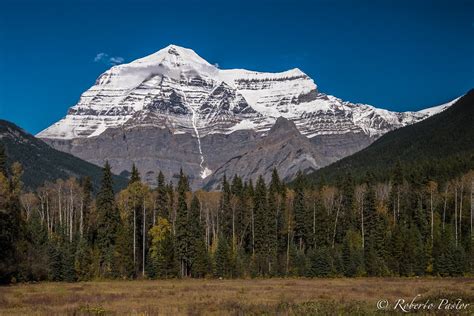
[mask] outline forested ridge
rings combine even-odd
[[[363,181],[367,172],[371,172],[377,180],[384,181],[389,179],[391,174],[386,171],[393,168],[396,163],[402,163],[406,174],[417,178],[434,179],[440,183],[458,176],[474,168],[474,88],[447,109],[418,123],[401,128],[385,134],[368,147],[335,163],[314,172],[309,178],[313,183],[336,182],[338,177],[344,177],[349,171],[358,182]]]
[[[72,176],[79,177],[89,176],[90,177],[95,190],[99,188],[101,175],[101,168],[98,166],[66,153],[57,150],[51,147],[43,141],[33,136],[14,124],[10,122],[0,119],[0,139],[7,153],[7,165],[11,166],[16,161],[21,163],[23,168],[22,180],[24,189],[35,189],[39,187],[46,181],[54,181],[60,178],[65,180]],[[125,187],[127,184],[127,178],[114,175],[114,184],[116,189]]]
[[[151,188],[142,182],[138,170],[134,167],[127,187],[118,193],[113,191],[113,178],[108,163],[104,166],[100,188],[94,197],[90,178],[61,180],[47,183],[32,192],[23,191],[21,180],[22,166],[17,162],[7,169],[5,151],[0,147],[0,275],[2,283],[38,280],[65,281],[124,278],[220,277],[224,278],[290,276],[322,277],[331,276],[453,276],[470,275],[474,272],[473,229],[474,196],[474,171],[471,170],[442,182],[407,176],[403,165],[399,163],[387,171],[387,180],[379,181],[369,172],[357,183],[349,173],[331,185],[313,185],[301,173],[290,188],[282,182],[275,170],[269,184],[260,177],[255,183],[242,181],[238,176],[223,178],[220,192],[190,191],[187,176],[181,172],[176,187],[160,173],[157,188]]]

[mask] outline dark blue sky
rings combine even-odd
[[[221,68],[244,68],[263,71],[280,71],[295,67],[300,68],[314,79],[321,91],[354,102],[362,102],[393,110],[414,110],[442,103],[461,95],[474,86],[474,1],[421,1],[417,0],[405,1],[223,1],[44,1],[2,0],[0,4],[0,118],[11,120],[34,134],[64,116],[68,108],[76,103],[81,93],[92,85],[97,77],[110,67],[105,60],[94,62],[97,53],[105,53],[112,57],[121,57],[127,62],[154,52],[172,43],[191,48],[211,63],[218,63]]]

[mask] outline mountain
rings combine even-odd
[[[34,189],[44,184],[45,181],[54,181],[59,178],[66,179],[70,177],[80,178],[86,176],[90,176],[95,188],[99,187],[102,171],[100,167],[63,152],[54,149],[41,140],[26,132],[14,124],[4,120],[0,120],[0,141],[5,147],[7,155],[7,165],[11,165],[15,161],[22,163],[24,174],[23,172],[22,181],[27,189]],[[122,177],[114,176],[114,181],[117,188],[126,186],[128,180]]]
[[[424,111],[396,113],[363,104],[354,104],[320,92],[313,80],[298,68],[278,73],[259,72],[240,69],[221,70],[196,54],[193,50],[171,45],[155,53],[127,64],[114,66],[101,75],[92,87],[81,95],[78,103],[69,109],[66,117],[36,135],[55,148],[75,155],[93,163],[102,164],[106,159],[110,160],[114,172],[119,173],[129,171],[133,161],[149,183],[153,183],[159,168],[170,176],[176,175],[182,167],[190,176],[194,187],[202,185],[208,177],[231,158],[252,149],[261,138],[266,136],[279,117],[283,117],[293,122],[300,133],[309,139],[316,149],[331,163],[366,147],[376,139],[387,132],[422,120],[444,109],[439,107]]]
[[[207,180],[206,189],[218,189],[222,179],[225,174],[230,176],[237,174],[244,179],[248,180],[252,179],[255,183],[259,175],[263,175],[266,182],[270,182],[272,170],[276,167],[283,181],[290,181],[299,169],[305,173],[314,171],[330,163],[327,158],[319,153],[309,139],[300,133],[293,122],[280,116],[269,132],[267,136],[262,139],[252,148],[248,151],[234,157],[217,169]]]
[[[447,109],[442,112],[415,124],[401,128],[386,134],[365,149],[315,172],[308,177],[314,181],[332,181],[350,172],[354,177],[362,179],[368,171],[380,178],[385,177],[395,168],[398,163],[405,169],[413,173],[421,174],[427,177],[442,179],[447,179],[455,173],[461,173],[474,168],[474,88]]]

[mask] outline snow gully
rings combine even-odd
[[[194,129],[196,136],[198,144],[198,147],[200,155],[200,165],[201,171],[200,175],[202,179],[203,179],[210,175],[213,171],[206,167],[204,167],[204,158],[201,146],[201,142],[199,132],[196,123],[196,112],[191,105],[190,108],[192,112],[192,125]]]

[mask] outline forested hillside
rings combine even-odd
[[[7,153],[7,165],[10,166],[16,161],[21,163],[23,170],[22,181],[26,189],[35,189],[44,184],[45,181],[55,181],[60,178],[65,180],[71,177],[81,178],[86,176],[91,178],[94,188],[98,188],[100,183],[101,171],[100,167],[63,152],[54,149],[45,143],[26,132],[14,124],[4,120],[0,120],[0,145]],[[125,187],[127,182],[125,178],[114,175],[114,179],[116,188],[121,188]]]
[[[439,181],[444,181],[474,168],[474,90],[470,90],[467,94],[462,97],[448,109],[440,113],[415,124],[398,129],[388,133],[381,137],[370,146],[363,150],[315,172],[308,177],[312,182],[317,183],[328,181],[333,183],[337,179],[350,173],[359,181],[365,177],[366,173],[371,172],[378,180],[387,180],[390,176],[390,172],[399,163],[406,172],[420,179],[435,179]]]

